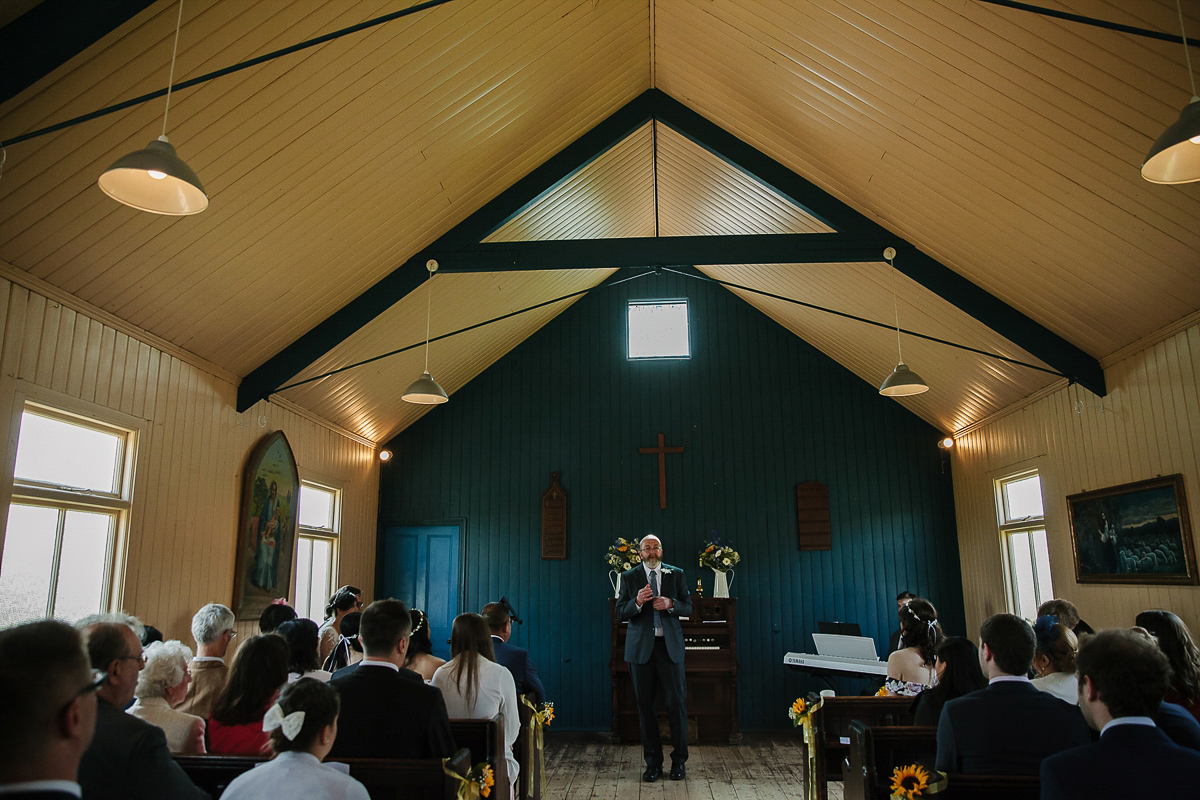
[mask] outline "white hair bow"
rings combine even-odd
[[[270,732],[281,727],[284,735],[289,741],[294,740],[301,730],[305,719],[305,711],[296,711],[285,715],[280,705],[276,702],[267,712],[264,718],[262,728],[264,732]]]

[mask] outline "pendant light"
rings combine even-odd
[[[407,388],[402,397],[404,401],[416,404],[427,405],[441,404],[449,401],[446,392],[432,377],[429,371],[429,349],[431,305],[431,282],[434,274],[438,268],[437,260],[431,259],[426,264],[429,273],[427,299],[427,325],[425,345],[425,369],[423,374]]]
[[[176,153],[166,136],[168,114],[184,1],[180,0],[176,31],[166,98],[162,134],[143,149],[127,154],[112,164],[98,179],[100,189],[119,202],[137,209],[159,214],[177,216],[199,213],[207,208],[209,199],[197,175]]]
[[[879,391],[881,395],[892,397],[914,395],[928,391],[929,387],[919,375],[909,369],[903,362],[895,285],[895,271],[893,262],[896,252],[894,248],[889,247],[884,250],[884,256],[888,261],[891,268],[893,301],[899,363],[881,385]]]
[[[1141,168],[1141,175],[1146,181],[1162,184],[1178,184],[1200,181],[1200,98],[1197,94],[1180,2],[1177,0],[1181,34],[1184,43],[1185,59],[1192,92],[1191,101],[1181,112],[1178,120],[1172,125],[1154,142]]]

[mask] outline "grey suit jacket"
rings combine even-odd
[[[79,769],[79,781],[85,798],[89,800],[139,800],[208,800],[209,795],[195,786],[169,753],[164,732],[158,727],[137,718],[102,700],[98,700],[95,735],[91,744],[82,757]]]
[[[645,567],[640,564],[621,574],[620,590],[616,604],[617,616],[623,620],[630,620],[625,646],[625,660],[630,663],[644,664],[649,661],[654,644],[653,617],[652,603],[647,603],[639,609],[636,602],[637,593],[648,584]],[[685,575],[680,568],[663,563],[660,568],[662,573],[662,584],[659,588],[659,595],[674,599],[674,607],[660,613],[667,652],[674,663],[684,663],[684,644],[679,617],[691,616],[692,605]]]

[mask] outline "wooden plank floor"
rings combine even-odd
[[[644,769],[640,744],[609,744],[608,734],[558,733],[546,732],[545,757],[547,779],[545,800],[589,800],[593,798],[609,800],[791,800],[804,797],[805,750],[798,736],[785,734],[746,734],[741,745],[690,745],[686,780],[677,782],[665,778],[653,784],[642,783],[641,776]],[[830,800],[842,800],[841,783],[828,784]],[[667,770],[670,765],[667,745]]]

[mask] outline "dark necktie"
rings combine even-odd
[[[649,584],[653,594],[657,598],[659,595],[659,589],[657,575],[657,570],[650,570],[650,580]],[[653,625],[655,629],[662,629],[662,623],[660,613],[658,609],[653,607]]]

